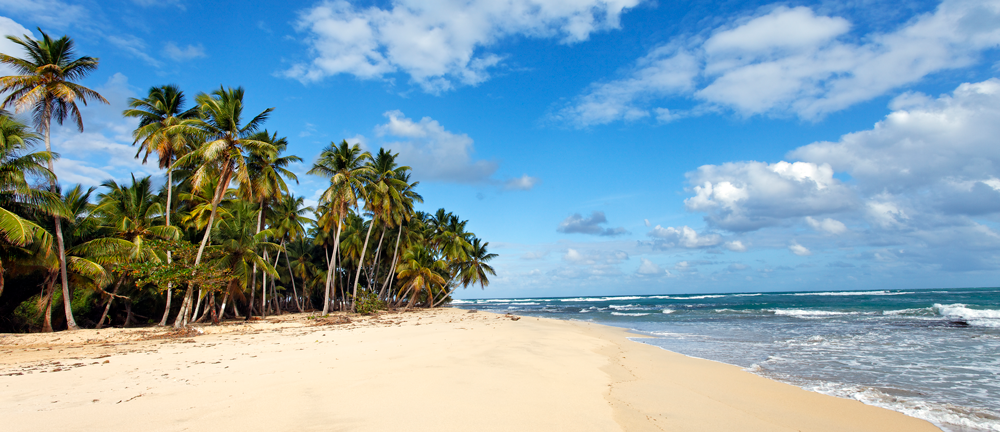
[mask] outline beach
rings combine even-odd
[[[44,427],[56,430],[179,430],[492,431],[526,430],[549,431],[938,431],[931,423],[856,401],[815,393],[749,373],[736,366],[689,357],[628,339],[637,335],[599,324],[445,308],[340,320],[295,314],[246,323],[197,326],[181,332],[158,328],[86,330],[48,334],[7,334],[0,336],[0,411],[6,431],[30,431]]]

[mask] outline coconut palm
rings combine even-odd
[[[98,68],[98,59],[86,56],[75,58],[73,41],[66,36],[54,40],[39,29],[43,39],[37,40],[26,34],[21,38],[8,35],[8,39],[24,48],[28,57],[23,59],[0,53],[0,63],[13,68],[18,75],[0,77],[0,93],[9,93],[0,108],[15,107],[18,112],[31,110],[37,130],[43,133],[47,152],[51,152],[51,122],[54,118],[61,125],[68,116],[74,121],[81,133],[84,127],[77,101],[86,105],[89,98],[108,104],[100,94],[73,81],[82,79]],[[58,248],[63,297],[68,330],[79,329],[73,317],[66,265],[65,247],[61,223],[57,218],[54,225]],[[56,180],[53,176],[49,181],[53,192],[59,191]],[[51,158],[48,162],[49,171],[54,171]]]
[[[172,165],[178,157],[190,151],[192,138],[179,131],[177,127],[184,120],[195,118],[198,114],[196,108],[183,109],[185,98],[183,92],[171,84],[159,87],[151,87],[145,99],[129,98],[129,109],[123,111],[123,116],[137,118],[141,121],[133,133],[134,145],[140,145],[136,157],[145,152],[142,163],[145,164],[152,153],[156,153],[159,167],[167,170],[165,225],[171,227],[171,217],[173,210],[173,174]],[[165,312],[160,322],[161,327],[166,325],[172,297],[170,287],[166,291],[166,303]],[[167,256],[168,264],[172,258],[168,251]]]
[[[458,263],[456,270],[458,282],[462,287],[479,284],[482,289],[489,285],[489,281],[488,276],[496,276],[495,270],[487,263],[498,256],[497,254],[489,253],[487,249],[489,242],[482,242],[481,239],[474,238],[467,252],[467,260]],[[456,283],[455,285],[435,306],[445,302],[458,286]]]
[[[233,216],[220,221],[218,227],[220,243],[210,248],[221,257],[209,263],[213,266],[230,272],[231,278],[226,288],[230,294],[240,296],[239,292],[246,288],[253,277],[252,269],[261,268],[267,274],[276,277],[278,272],[261,256],[260,252],[266,250],[277,250],[281,247],[265,240],[275,234],[270,230],[258,231],[254,216],[255,210],[250,204],[243,202],[237,204],[232,212]],[[210,299],[209,309],[214,307],[214,295]]]
[[[280,245],[283,249],[288,241],[292,241],[300,239],[305,235],[305,223],[310,223],[314,222],[305,215],[314,211],[312,207],[308,207],[304,206],[304,197],[287,196],[276,205],[271,225],[277,238],[280,239]],[[287,265],[289,272],[297,309],[301,312],[302,308],[300,303],[289,256],[286,250],[285,256]]]
[[[198,148],[177,160],[176,166],[197,166],[192,177],[193,187],[197,189],[205,182],[217,178],[218,182],[213,195],[211,213],[194,263],[195,267],[199,266],[205,248],[209,241],[219,203],[232,180],[236,180],[240,184],[248,184],[252,181],[247,167],[245,154],[252,151],[260,153],[277,152],[271,144],[251,138],[260,128],[273,108],[268,108],[243,125],[243,103],[244,91],[241,87],[225,89],[221,87],[210,95],[201,93],[196,99],[200,114],[198,118],[184,121],[178,128],[178,133],[187,133],[198,136],[205,140]],[[178,317],[175,321],[175,327],[181,327],[187,324],[192,306],[193,287],[189,285]]]
[[[18,248],[29,245],[36,241],[42,241],[41,250],[48,250],[51,243],[51,236],[40,226],[18,214],[21,211],[48,208],[48,213],[61,213],[57,208],[60,199],[50,192],[37,190],[31,187],[27,181],[31,178],[36,177],[47,179],[54,175],[42,165],[52,157],[48,152],[28,152],[40,137],[28,130],[27,126],[10,117],[7,113],[0,112],[0,248],[5,249],[0,259],[0,296],[4,287],[4,268],[3,259],[10,255],[5,250],[10,247]]]
[[[266,221],[264,216],[271,202],[282,200],[284,194],[289,193],[284,177],[299,182],[296,175],[286,168],[290,163],[301,162],[301,158],[297,156],[279,156],[287,149],[288,143],[285,137],[278,138],[277,133],[270,134],[265,130],[252,135],[251,139],[271,144],[274,151],[255,151],[251,149],[246,158],[247,171],[255,173],[251,182],[240,185],[240,194],[242,198],[250,202],[256,202],[258,206],[257,222],[258,232],[264,227]],[[261,314],[265,314],[264,307],[266,303],[266,273],[262,282]],[[255,279],[251,286],[257,285]],[[264,260],[269,259],[265,253]]]
[[[442,275],[447,273],[447,265],[444,260],[435,259],[433,251],[423,245],[415,245],[404,253],[400,268],[399,277],[403,282],[400,297],[405,297],[408,291],[410,295],[410,300],[406,308],[412,307],[422,292],[426,293],[428,297],[427,305],[433,305],[433,291],[437,288],[443,287],[447,282]]]
[[[330,185],[324,192],[320,202],[327,205],[331,214],[335,215],[337,232],[334,238],[334,246],[328,266],[323,313],[329,313],[330,294],[335,282],[335,270],[344,218],[350,209],[356,207],[358,199],[363,198],[365,178],[372,170],[366,163],[371,157],[370,153],[361,150],[358,144],[351,145],[344,140],[338,145],[332,142],[322,151],[308,174],[319,175],[330,179]]]

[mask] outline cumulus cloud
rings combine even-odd
[[[684,201],[688,210],[707,213],[706,220],[710,225],[736,232],[744,232],[782,223],[784,219],[796,216],[801,217],[842,211],[854,207],[857,199],[854,192],[832,176],[834,172],[830,165],[805,162],[790,163],[783,161],[772,164],[749,161],[726,163],[722,165],[705,165],[686,175],[695,195]]]
[[[811,251],[805,247],[801,245],[796,242],[792,242],[788,247],[790,251],[796,255],[801,256],[806,256],[813,255]]]
[[[605,214],[601,211],[593,211],[590,217],[585,218],[579,213],[573,214],[562,221],[557,228],[557,232],[564,233],[577,233],[604,236],[617,236],[627,233],[624,227],[612,228],[605,228],[600,225],[608,223]]]
[[[165,44],[163,52],[165,56],[176,61],[186,61],[194,59],[207,57],[204,47],[201,43],[192,45],[190,44],[184,47],[180,47],[171,41]]]
[[[458,85],[475,85],[490,79],[490,70],[502,63],[504,56],[486,50],[508,37],[558,38],[562,43],[570,44],[586,40],[595,32],[618,28],[620,15],[626,10],[638,4],[639,0],[518,0],[499,2],[486,0],[431,2],[408,0],[396,1],[386,8],[357,6],[344,1],[336,0],[323,2],[299,13],[297,28],[306,35],[305,42],[309,47],[311,61],[296,64],[284,72],[286,76],[308,82],[339,74],[349,74],[364,79],[372,79],[396,72],[405,73],[426,92],[436,93],[449,90]]]
[[[820,220],[815,219],[808,215],[805,219],[808,225],[817,231],[835,235],[843,233],[847,231],[846,225],[841,222],[831,218],[827,218]]]
[[[651,105],[667,97],[686,97],[699,105],[692,113],[726,108],[742,115],[794,115],[804,119],[816,119],[917,81],[932,73],[969,66],[979,61],[980,53],[995,48],[1000,41],[1000,4],[993,1],[945,0],[932,12],[917,16],[889,32],[852,35],[850,21],[842,17],[817,15],[811,8],[779,6],[760,16],[739,18],[714,30],[709,37],[698,36],[684,37],[653,49],[636,63],[625,77],[591,86],[571,103],[555,114],[556,118],[580,127],[652,117],[668,122],[689,113]]]
[[[636,273],[640,275],[661,275],[665,274],[663,269],[662,269],[656,264],[645,258],[641,258],[641,263]]]
[[[744,252],[748,249],[742,242],[738,240],[733,240],[735,241],[726,242],[724,245],[725,248],[731,251],[738,252]]]
[[[620,250],[581,250],[574,248],[568,248],[562,259],[567,265],[554,270],[554,275],[563,278],[598,277],[622,273],[619,268],[622,262],[629,259],[628,253]]]
[[[507,180],[504,184],[504,189],[511,190],[523,190],[525,191],[533,189],[534,186],[539,183],[540,179],[536,177],[532,177],[526,174],[524,174],[520,177]]]
[[[693,229],[687,226],[683,226],[678,228],[670,227],[664,228],[657,224],[653,229],[648,232],[647,236],[655,238],[659,240],[656,244],[659,248],[671,248],[675,247],[692,248],[703,248],[717,245],[722,242],[721,237],[717,234],[700,235]]]
[[[140,159],[135,159],[137,148],[132,146],[132,132],[138,124],[138,120],[122,118],[121,112],[127,108],[127,98],[136,96],[131,89],[126,76],[119,73],[112,75],[103,85],[93,88],[109,101],[110,106],[92,101],[88,106],[81,106],[81,114],[84,121],[85,131],[81,134],[70,121],[63,126],[53,125],[52,149],[62,157],[54,163],[56,174],[64,187],[77,183],[87,186],[96,186],[109,179],[131,182],[130,174],[135,173],[136,177],[162,174],[155,163],[143,165]]]
[[[474,144],[472,138],[465,134],[454,133],[445,129],[439,122],[429,117],[424,117],[417,121],[407,118],[401,111],[395,110],[384,113],[389,122],[375,127],[376,135],[388,140],[383,146],[399,153],[399,163],[412,167],[415,178],[422,180],[465,183],[486,182],[498,168],[496,162],[474,159]]]

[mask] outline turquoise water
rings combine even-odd
[[[1000,288],[982,289],[901,290],[716,294],[469,300],[456,300],[456,307],[522,315],[588,321],[630,329],[655,338],[638,340],[691,356],[733,364],[760,375],[822,393],[853,399],[928,420],[945,430],[955,432],[1000,431]]]

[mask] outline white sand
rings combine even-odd
[[[312,326],[317,322],[299,314],[251,324],[198,327],[204,334],[189,337],[153,339],[167,331],[160,329],[122,329],[0,336],[0,430],[117,431],[133,430],[292,431],[592,431],[938,431],[929,423],[855,401],[816,394],[750,374],[735,367],[684,356],[627,340],[623,330],[589,324],[524,317],[516,321],[502,315],[440,309],[402,314],[388,314],[376,319],[356,318],[353,324]]]

